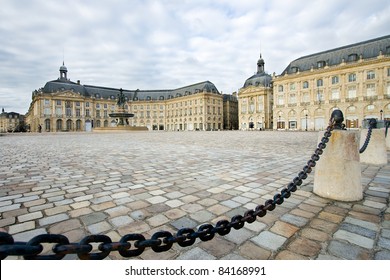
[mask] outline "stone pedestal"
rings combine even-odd
[[[372,132],[369,144],[364,152],[360,154],[360,163],[379,165],[387,165],[387,154],[384,130],[380,129],[372,129]],[[360,147],[362,147],[366,139],[368,129],[362,129],[361,132],[360,143]]]
[[[324,151],[316,165],[315,170],[313,192],[322,197],[342,201],[357,201],[363,199],[363,192],[361,180],[361,170],[359,158],[359,135],[357,131],[334,130]],[[323,132],[319,133],[318,142],[320,142],[323,136]]]

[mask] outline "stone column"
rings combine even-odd
[[[359,135],[357,131],[333,130],[327,146],[316,165],[315,170],[313,192],[322,197],[342,201],[357,201],[363,199],[363,190],[361,180],[361,170],[359,158]],[[323,132],[319,132],[318,142],[320,142],[323,136]]]
[[[360,163],[379,165],[387,165],[387,154],[385,138],[385,133],[383,129],[372,129],[371,137],[367,147],[365,151],[360,154]],[[361,132],[360,143],[360,147],[362,147],[366,139],[367,134],[369,129],[362,129]]]

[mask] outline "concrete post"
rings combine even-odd
[[[361,180],[361,170],[359,158],[359,136],[357,131],[333,130],[328,143],[315,168],[313,192],[322,197],[342,201],[357,201],[363,199],[363,190]],[[318,139],[320,143],[323,136],[323,132],[320,132]]]
[[[387,165],[387,156],[385,135],[384,130],[380,129],[372,129],[372,132],[370,140],[366,149],[363,153],[360,154],[360,163],[379,165]],[[361,132],[360,142],[360,146],[363,146],[364,142],[365,142],[368,131],[368,129],[362,129]]]

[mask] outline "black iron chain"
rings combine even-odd
[[[271,199],[267,200],[263,205],[258,205],[255,209],[246,211],[243,215],[236,215],[229,220],[221,220],[217,222],[215,226],[208,224],[200,225],[197,230],[189,228],[183,228],[179,230],[174,234],[167,231],[159,231],[153,234],[150,239],[146,239],[144,235],[140,234],[128,234],[123,236],[119,242],[112,242],[111,238],[105,235],[92,235],[84,237],[79,243],[70,243],[66,236],[58,234],[42,234],[37,236],[26,242],[15,242],[12,236],[8,233],[0,232],[0,259],[4,259],[8,256],[15,255],[24,257],[24,259],[45,260],[53,259],[58,260],[63,258],[68,254],[76,254],[81,260],[100,260],[106,258],[112,251],[118,251],[121,256],[127,258],[135,257],[141,255],[146,248],[150,247],[153,251],[158,253],[168,251],[176,243],[182,247],[192,246],[198,238],[202,241],[208,241],[213,239],[216,234],[223,236],[229,234],[232,228],[238,230],[244,227],[245,223],[253,223],[259,217],[264,217],[268,211],[273,211],[277,205],[281,205],[285,199],[288,199],[297,189],[312,171],[323,152],[333,129],[334,122],[332,119],[326,130],[322,139],[311,158],[295,178],[284,188]],[[44,243],[54,243],[52,250],[53,254],[41,255]],[[93,247],[90,243],[98,243],[98,253],[92,253]]]
[[[369,123],[369,127],[367,132],[366,139],[362,147],[360,148],[359,153],[363,153],[366,149],[367,148],[370,141],[371,136],[372,132],[372,130],[376,125],[376,120],[374,119],[370,119]]]

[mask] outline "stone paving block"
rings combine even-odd
[[[177,199],[173,199],[175,200],[169,200],[164,203],[170,207],[175,208],[182,206],[185,203]]]
[[[54,234],[63,234],[63,233],[71,231],[71,230],[80,229],[82,226],[79,220],[77,219],[70,219],[53,225],[49,228],[48,232]]]
[[[18,233],[35,229],[35,222],[33,221],[28,221],[26,222],[13,225],[10,226],[8,232],[9,234],[13,234]]]
[[[45,226],[51,224],[56,223],[69,219],[69,217],[67,213],[60,213],[62,214],[57,214],[52,216],[46,217],[38,220],[40,226]]]
[[[362,260],[369,259],[370,255],[369,256],[369,251],[361,247],[354,245],[348,244],[348,243],[335,240],[332,240],[329,245],[328,247],[328,251],[333,255],[342,259],[353,260]]]
[[[111,229],[111,225],[107,222],[105,221],[103,221],[101,222],[87,226],[87,228],[91,234],[100,234],[104,233],[109,230]]]
[[[18,221],[21,222],[26,222],[26,221],[38,219],[43,217],[43,215],[41,211],[37,211],[37,212],[30,213],[18,216]]]
[[[44,210],[45,214],[49,216],[55,215],[60,213],[64,213],[70,210],[71,210],[70,206],[64,205],[65,206],[60,206],[51,208]]]
[[[217,258],[213,256],[200,248],[194,248],[180,255],[177,259],[180,260],[214,260]]]
[[[282,251],[276,255],[275,260],[307,260],[311,259],[309,257],[298,254],[289,250],[284,250]]]
[[[80,219],[85,225],[89,225],[97,223],[102,221],[106,219],[107,217],[107,215],[103,213],[99,212],[93,212],[95,213],[88,214],[84,216],[81,216]]]
[[[159,214],[159,215],[154,216],[148,219],[147,220],[151,227],[157,227],[164,224],[169,222],[169,219],[165,216],[163,214]]]
[[[367,249],[372,249],[374,245],[374,240],[366,237],[361,236],[361,235],[343,230],[339,230],[335,232],[334,237],[335,238],[344,240],[349,242]]]
[[[281,221],[276,221],[274,225],[270,228],[270,231],[282,236],[289,238],[290,237],[294,235],[299,229],[299,228],[289,223],[288,223]]]
[[[318,218],[334,223],[339,223],[343,220],[343,216],[338,215],[323,211],[319,213]]]
[[[19,202],[18,204],[14,204],[1,207],[0,208],[0,213],[5,213],[3,212],[11,211],[17,209],[19,209],[21,205]]]
[[[181,218],[172,222],[171,223],[172,226],[177,229],[188,228],[194,229],[195,228],[199,225],[198,224],[197,222],[186,217],[182,217],[184,218]]]
[[[366,237],[371,239],[375,239],[377,232],[366,228],[351,224],[347,223],[342,223],[339,228],[339,229],[353,233]]]
[[[199,247],[206,251],[206,252],[219,259],[233,251],[235,247],[235,244],[227,240],[223,237],[217,237],[219,236],[215,237],[211,240],[206,242],[199,242]]]
[[[288,246],[288,249],[293,252],[297,254],[312,258],[318,255],[322,247],[320,243],[321,242],[316,242],[312,240],[305,238],[299,237],[291,242]]]
[[[361,227],[371,230],[376,231],[380,230],[379,229],[378,225],[374,223],[350,217],[346,217],[344,221],[346,223],[347,223]]]
[[[128,234],[142,234],[151,229],[150,228],[150,227],[146,222],[142,221],[135,221],[127,225],[119,227],[118,229],[118,233],[122,236]]]
[[[236,244],[241,245],[255,235],[257,235],[257,234],[244,228],[242,228],[238,230],[236,230],[232,228],[229,234],[223,237],[226,239]]]
[[[172,209],[168,211],[163,214],[171,220],[176,220],[188,214],[184,211],[180,209]]]
[[[286,242],[287,238],[284,237],[268,231],[263,231],[258,235],[252,238],[251,241],[252,241],[257,245],[262,247],[268,249],[275,251],[277,250]]]
[[[378,242],[378,246],[385,249],[390,250],[390,239],[382,237],[380,237]]]
[[[305,223],[308,223],[309,219],[302,217],[290,214],[284,214],[280,219],[285,222],[288,223],[292,224],[298,227],[301,227],[307,224]]]
[[[14,241],[18,242],[25,242],[29,241],[33,238],[37,236],[38,235],[45,234],[48,232],[43,228],[38,228],[40,229],[35,229],[21,232],[17,234],[13,234]]]
[[[201,210],[192,214],[190,214],[190,217],[194,220],[200,223],[208,222],[209,221],[216,217],[215,216],[214,214],[206,210]]]
[[[390,251],[384,250],[377,252],[374,257],[375,260],[390,260]]]
[[[248,259],[257,260],[268,260],[271,255],[271,251],[268,249],[263,248],[258,246],[252,242],[246,242],[239,248],[239,252],[241,256],[243,256]]]
[[[110,219],[110,222],[116,227],[118,227],[126,225],[134,221],[132,218],[126,215],[127,216],[120,216]]]

